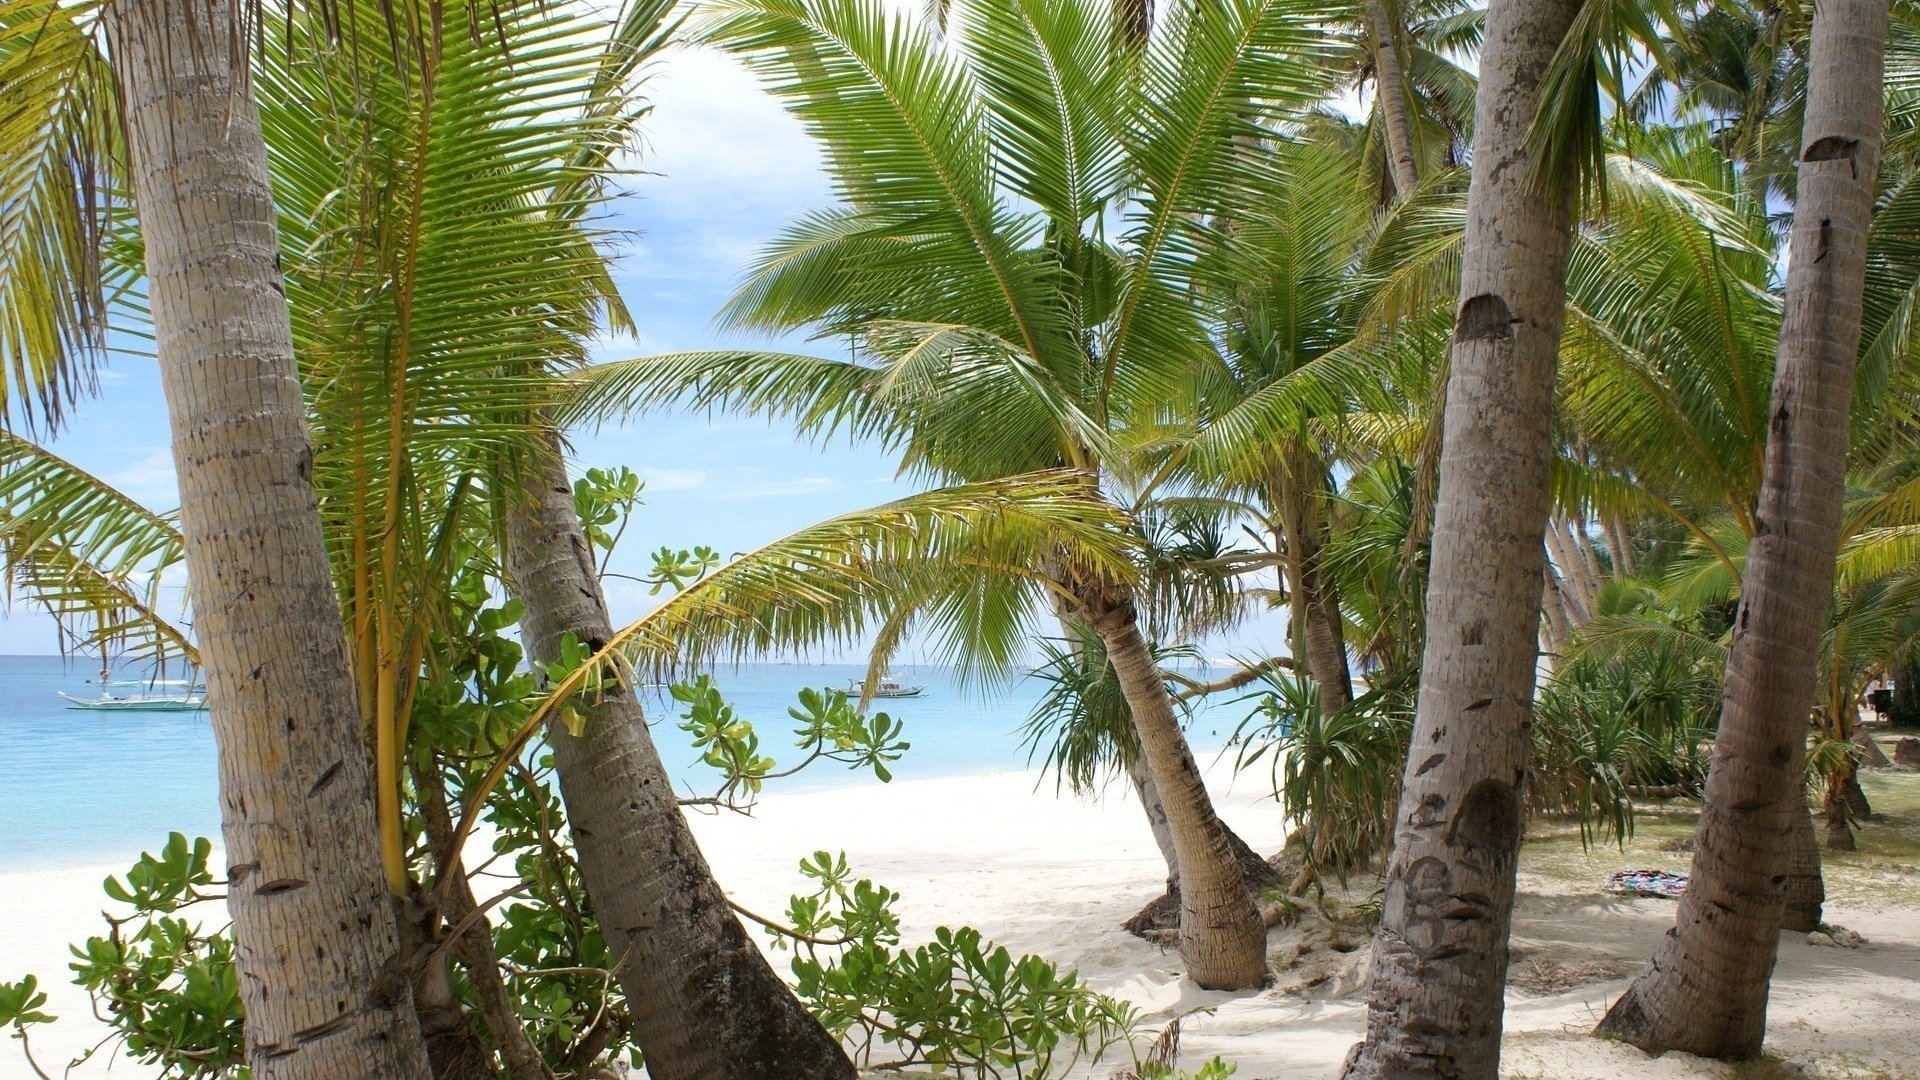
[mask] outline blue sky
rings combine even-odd
[[[610,224],[634,237],[619,261],[617,280],[641,330],[640,340],[608,340],[603,358],[748,342],[718,332],[712,320],[755,252],[788,221],[832,199],[816,153],[800,126],[733,61],[707,50],[681,50],[666,58],[656,70],[641,174],[630,179]],[[577,467],[627,465],[647,479],[647,503],[630,529],[615,570],[643,570],[649,550],[705,544],[727,554],[751,549],[824,517],[899,497],[912,489],[895,478],[897,463],[872,445],[810,446],[763,422],[662,413],[643,416],[624,428],[573,435]],[[79,406],[54,449],[158,509],[171,509],[177,501],[162,398],[152,360],[118,357],[102,375],[100,396]],[[50,619],[23,606],[0,614],[0,653],[51,653],[57,649]],[[1284,621],[1262,618],[1210,653],[1284,652]],[[638,616],[653,602],[641,586],[614,580],[608,586],[616,620]]]

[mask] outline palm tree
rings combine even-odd
[[[854,1075],[846,1054],[773,972],[762,952],[747,935],[710,870],[688,826],[631,684],[623,680],[582,709],[580,724],[555,723],[548,731],[585,880],[631,1007],[635,1038],[646,1054],[649,1074],[668,1080],[722,1076],[768,1080],[799,1075],[830,1080]],[[535,663],[560,663],[567,636],[598,650],[614,638],[596,567],[580,522],[557,437],[546,455],[524,466],[524,491],[509,496],[504,553],[508,584],[527,609],[522,628]]]
[[[1728,668],[1726,696],[1688,890],[1681,902],[1675,927],[1650,965],[1612,1007],[1597,1029],[1651,1050],[1681,1049],[1712,1057],[1745,1058],[1759,1053],[1764,1036],[1768,981],[1777,947],[1782,903],[1780,841],[1787,831],[1802,760],[1806,711],[1813,700],[1820,627],[1825,624],[1841,521],[1849,414],[1861,329],[1866,245],[1878,171],[1888,5],[1885,0],[1838,0],[1819,6],[1815,18],[1791,260],[1758,517]]]
[[[1415,189],[1418,183],[1415,143],[1403,72],[1401,20],[1390,0],[1367,0],[1367,14],[1371,53],[1376,73],[1376,89],[1390,174],[1396,197],[1404,197]]]
[[[1582,7],[1580,3],[1494,1],[1488,11],[1475,123],[1473,167],[1440,465],[1419,699],[1372,964],[1368,1035],[1346,1066],[1347,1077],[1495,1076],[1497,1063],[1529,717],[1535,673],[1552,441],[1550,421],[1572,219],[1571,192],[1540,184],[1532,120],[1541,110],[1546,74]]]
[[[314,462],[346,630],[359,647],[360,699],[376,762],[415,761],[412,799],[428,842],[424,854],[390,844],[389,884],[427,917],[404,924],[406,956],[423,956],[416,999],[439,1075],[458,1061],[492,1075],[446,976],[448,945],[456,945],[502,1060],[515,1077],[545,1074],[500,983],[486,922],[468,890],[438,758],[494,751],[416,729],[418,691],[448,662],[431,645],[457,630],[465,564],[489,559],[494,504],[506,523],[507,584],[525,598],[530,642],[546,662],[567,632],[586,643],[613,640],[594,579],[567,565],[586,547],[544,405],[562,392],[556,376],[582,358],[603,304],[620,317],[591,218],[628,129],[645,107],[629,90],[631,72],[656,49],[666,4],[653,4],[612,27],[533,5],[495,9],[483,33],[450,11],[429,62],[404,73],[386,57],[330,51],[322,24],[276,25],[260,76],[286,238],[287,291],[314,424],[328,447]],[[692,841],[630,691],[623,684],[567,706],[589,726],[552,728],[582,871],[629,1000],[628,1014],[651,1071],[660,1076],[784,1076],[800,1060],[820,1076],[850,1073],[845,1057],[793,998],[746,936]],[[644,655],[671,658],[747,626],[772,632],[758,647],[860,632],[863,600],[908,590],[904,567],[941,537],[975,557],[1034,563],[1035,548],[996,538],[1022,534],[1124,577],[1125,563],[1080,536],[1078,486],[1045,476],[927,499],[836,522],[826,538],[777,546],[726,568],[644,625],[681,617],[677,632],[645,634]],[[152,599],[161,575],[178,565],[180,542],[169,515],[155,515],[23,439],[9,437],[0,456],[0,538],[25,587],[71,624],[92,616],[119,645],[193,653],[194,645]],[[407,777],[395,767],[377,784],[390,838],[409,835]],[[535,124],[519,112],[537,94],[582,102],[578,114],[548,109]],[[497,62],[507,43],[568,42]],[[961,595],[992,595],[978,574],[953,577]],[[1100,543],[1128,542],[1094,506]],[[481,783],[456,810],[469,823],[488,787]],[[912,586],[932,602],[952,602],[934,586]],[[367,146],[342,165],[332,147]],[[725,616],[687,621],[688,605]],[[497,759],[517,761],[524,736]],[[446,942],[451,924],[477,928]],[[436,878],[415,878],[422,857]],[[845,556],[884,552],[885,563]]]
[[[264,145],[248,82],[246,21],[226,0],[109,3],[99,12],[119,95],[132,197],[143,227],[147,287],[181,486],[182,543],[195,598],[195,622],[219,752],[228,887],[252,1073],[261,1078],[425,1076],[429,1066],[406,988],[387,974],[400,957],[395,920],[373,846],[374,822],[350,665],[339,634],[331,573],[311,479],[312,458],[279,265],[280,248]]]
[[[1143,53],[1111,42],[1106,4],[986,0],[954,9],[961,31],[941,41],[872,0],[733,0],[717,6],[708,36],[758,69],[823,144],[843,204],[796,224],[763,260],[727,315],[735,324],[849,335],[861,354],[852,361],[757,353],[712,353],[656,357],[606,368],[595,378],[597,396],[627,405],[680,400],[790,416],[815,435],[842,429],[877,436],[902,450],[908,470],[937,480],[977,482],[1061,465],[1084,471],[1108,489],[1127,478],[1129,458],[1117,441],[1168,411],[1209,342],[1184,281],[1208,216],[1235,213],[1269,161],[1243,144],[1264,118],[1311,101],[1326,87],[1324,69],[1313,62],[1321,6],[1283,0],[1181,5],[1166,11]],[[1138,599],[1127,585],[1054,557],[1048,589],[1101,638],[1124,690],[1178,849],[1183,900],[1182,956],[1202,986],[1237,989],[1265,982],[1264,932],[1140,628]]]

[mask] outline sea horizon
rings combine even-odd
[[[10,823],[8,839],[0,848],[0,871],[43,870],[125,864],[163,844],[171,831],[221,840],[215,750],[208,713],[107,713],[71,708],[60,692],[80,695],[97,689],[97,659],[43,654],[0,654],[0,691],[11,704],[0,719],[0,820]],[[1031,755],[1020,731],[1042,691],[1040,681],[1017,674],[998,687],[962,685],[948,665],[904,663],[892,669],[905,684],[926,686],[921,697],[875,701],[869,708],[900,720],[909,749],[889,770],[901,781],[1035,769],[1044,762],[1044,750]],[[800,759],[787,710],[803,687],[843,689],[866,673],[865,665],[769,660],[706,670],[736,712],[754,724],[764,752],[785,766]],[[688,795],[712,794],[720,774],[699,762],[689,735],[680,729],[680,708],[661,687],[642,693],[652,735],[677,789]],[[1252,706],[1240,690],[1196,708],[1188,727],[1196,752],[1217,750]],[[819,761],[794,777],[768,783],[766,794],[794,793],[879,783],[869,771],[853,771],[833,761]],[[1179,670],[1206,674],[1224,667],[1189,663]],[[148,677],[121,664],[114,678]]]

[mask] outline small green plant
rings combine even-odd
[[[109,1024],[129,1055],[159,1069],[160,1078],[244,1077],[243,1014],[233,960],[233,944],[224,927],[212,931],[180,914],[200,904],[224,899],[208,864],[213,846],[207,838],[189,839],[176,831],[158,853],[144,853],[123,877],[108,877],[102,887],[109,897],[133,909],[127,916],[107,915],[108,932],[73,947],[75,982],[92,994],[96,1013]],[[0,1018],[7,1016],[7,1001],[0,997]]]
[[[53,1023],[56,1018],[52,1015],[41,1011],[47,1003],[47,995],[39,990],[36,977],[28,975],[18,982],[12,983],[0,982],[0,1028],[10,1029],[10,1036],[21,1043],[22,1052],[33,1071],[43,1078],[49,1076],[32,1057],[27,1030],[32,1025]]]
[[[1252,696],[1256,706],[1235,733],[1246,740],[1237,768],[1246,768],[1269,754],[1275,791],[1295,832],[1294,848],[1313,873],[1342,876],[1365,865],[1387,846],[1412,719],[1412,696],[1406,684],[1394,681],[1364,694],[1330,717],[1322,714],[1317,686],[1308,678],[1271,670],[1261,676],[1268,689]]]
[[[885,712],[863,715],[842,690],[802,688],[796,706],[788,708],[788,716],[799,723],[793,732],[804,757],[791,767],[781,768],[775,759],[760,752],[760,739],[752,723],[728,704],[709,676],[701,675],[691,682],[674,684],[669,690],[675,701],[685,706],[680,727],[689,733],[704,762],[722,773],[721,791],[703,802],[734,807],[758,795],[767,781],[791,776],[823,759],[841,763],[851,770],[871,770],[880,781],[889,783],[893,775],[887,765],[899,759],[912,745],[900,738],[905,726]]]
[[[1720,685],[1716,674],[1691,657],[1655,648],[1633,647],[1608,650],[1592,649],[1565,662],[1541,692],[1535,709],[1527,795],[1531,811],[1574,814],[1579,820],[1585,845],[1601,838],[1623,845],[1633,834],[1633,795],[1656,790],[1679,794],[1697,794],[1704,783],[1708,762],[1705,748],[1717,716]]]
[[[1073,974],[1036,955],[1016,956],[971,928],[937,927],[930,942],[902,948],[896,891],[853,876],[845,856],[818,852],[800,864],[801,873],[814,882],[814,891],[790,899],[787,927],[772,927],[774,948],[794,948],[792,966],[798,994],[820,1021],[853,1050],[857,1065],[893,1068],[922,1064],[963,1077],[1038,1080],[1061,1075],[1080,1061],[1096,1061],[1117,1045],[1131,1045],[1138,1025],[1138,1013],[1127,1003],[1093,992]]]

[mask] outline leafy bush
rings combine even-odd
[[[913,948],[901,947],[900,920],[893,907],[900,895],[867,879],[853,879],[845,856],[818,852],[800,864],[801,873],[815,882],[813,893],[791,897],[787,911],[790,927],[773,929],[774,948],[794,948],[792,967],[798,994],[829,1031],[852,1047],[858,1065],[895,1067],[923,1064],[965,1077],[1016,1077],[1036,1080],[1059,1075],[1081,1060],[1097,1060],[1118,1044],[1131,1044],[1138,1017],[1131,1005],[1096,993],[1040,956],[1015,956],[971,928],[937,928],[931,941]]]
[[[675,701],[685,706],[680,727],[690,734],[703,762],[721,772],[724,784],[714,801],[728,802],[742,795],[749,799],[758,794],[767,780],[790,776],[822,759],[841,763],[851,770],[870,769],[883,784],[893,778],[887,764],[898,760],[912,745],[900,738],[904,725],[883,711],[866,717],[857,709],[844,690],[802,688],[787,715],[800,724],[794,731],[797,747],[806,754],[797,764],[781,770],[774,758],[760,754],[760,740],[753,726],[727,703],[708,675],[699,675],[692,683],[674,683],[669,689]]]
[[[97,1014],[111,1026],[133,1059],[158,1067],[161,1078],[193,1078],[241,1075],[245,1058],[243,1017],[233,959],[233,944],[224,927],[210,931],[179,913],[224,898],[208,865],[213,846],[207,838],[189,839],[176,831],[158,854],[144,853],[122,878],[108,877],[102,886],[109,897],[132,908],[124,917],[107,916],[108,932],[73,947],[75,982],[90,991]]]

